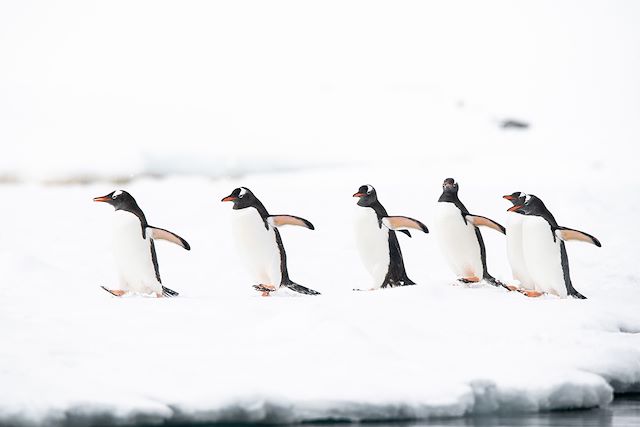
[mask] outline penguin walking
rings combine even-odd
[[[528,271],[523,252],[522,230],[525,217],[522,213],[507,211],[508,218],[506,228],[507,253],[512,272],[513,278],[519,282],[519,288],[530,296],[538,296],[542,294],[536,292],[535,285]],[[513,206],[523,204],[527,195],[522,192],[514,192],[510,194],[502,197],[511,202]]]
[[[162,285],[160,275],[154,240],[166,240],[180,246],[189,251],[191,246],[181,237],[167,230],[149,225],[143,212],[134,199],[127,191],[118,190],[103,196],[94,198],[94,202],[104,202],[112,205],[115,209],[113,232],[113,248],[120,281],[120,289],[113,290],[101,287],[114,296],[121,296],[127,293],[152,294],[158,297],[174,297],[179,293]]]
[[[487,267],[486,250],[482,236],[478,227],[485,226],[504,234],[506,229],[497,222],[482,216],[470,214],[458,197],[458,184],[451,178],[446,178],[443,183],[443,191],[437,203],[435,214],[436,236],[442,251],[452,271],[458,276],[458,280],[463,283],[474,283],[483,280],[495,286],[501,286],[511,290],[510,288],[489,274]]]
[[[571,240],[583,241],[601,248],[601,243],[593,236],[581,231],[565,227],[559,226],[554,217],[546,207],[542,200],[534,195],[529,194],[525,198],[524,203],[519,203],[511,207],[508,211],[522,213],[527,216],[522,228],[523,252],[527,268],[536,286],[536,290],[556,295],[563,299],[569,296],[580,299],[587,298],[574,288],[571,281],[567,253],[564,242]]]
[[[409,229],[413,229],[428,233],[427,227],[421,222],[411,218],[402,216],[389,216],[377,197],[376,190],[370,185],[362,185],[353,196],[359,198],[357,204],[365,209],[361,210],[356,222],[355,230],[358,249],[363,263],[373,280],[373,289],[412,285],[416,284],[407,276],[399,243],[395,231],[399,231],[411,237]]]
[[[311,295],[319,295],[320,293],[296,283],[289,278],[286,255],[282,240],[278,229],[286,225],[294,225],[314,230],[314,226],[305,219],[290,215],[270,215],[258,198],[247,187],[241,187],[233,190],[230,195],[222,199],[222,202],[233,202],[232,230],[239,252],[244,258],[252,276],[257,284],[252,287],[261,292],[263,296],[267,296],[281,287],[285,287],[302,294]]]

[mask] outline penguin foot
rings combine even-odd
[[[480,281],[481,280],[477,277],[473,276],[472,277],[466,278],[459,278],[458,281],[465,284],[476,283]]]
[[[260,284],[258,285],[254,285],[253,288],[260,292],[261,292],[261,296],[265,297],[269,296],[270,293],[275,291],[277,289],[272,285],[268,285]]]
[[[529,290],[523,289],[517,289],[517,291],[528,297],[532,297],[533,298],[542,296],[543,294],[542,292]]]
[[[127,291],[121,290],[113,290],[109,289],[104,286],[101,286],[102,290],[103,289],[109,293],[114,296],[119,297],[123,296],[126,292]]]

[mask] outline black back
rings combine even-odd
[[[453,178],[446,178],[442,185],[443,191],[437,202],[452,203],[460,210],[462,220],[467,223],[466,215],[470,213],[465,206],[460,200],[458,196],[459,185],[455,181]],[[480,250],[481,259],[483,270],[483,279],[487,280],[494,284],[498,281],[490,275],[488,271],[486,257],[486,249],[481,232],[478,227],[474,227],[476,237]]]
[[[534,195],[530,194],[525,199],[524,204],[518,209],[515,211],[525,215],[538,216],[544,219],[549,225],[549,230],[555,242],[557,238],[555,234],[556,229],[558,229],[558,224],[554,217],[541,199]],[[580,299],[586,299],[586,297],[580,293],[573,287],[570,275],[569,263],[565,243],[561,240],[559,243],[560,248],[561,264],[565,285],[568,295]]]
[[[267,220],[270,215],[260,200],[254,194],[251,190],[245,187],[240,187],[233,190],[231,194],[222,200],[233,201],[233,210],[252,208],[256,209],[263,221],[266,229],[268,230],[270,226]],[[275,235],[275,242],[279,250],[280,258],[281,281],[280,286],[287,287],[301,293],[306,294],[315,295],[319,294],[318,292],[298,284],[292,281],[289,276],[287,264],[287,256],[280,233],[277,227],[273,227]]]
[[[382,288],[409,285],[415,284],[407,275],[405,268],[402,254],[395,230],[389,230],[388,245],[390,259],[390,263],[388,267],[387,273],[381,286]],[[388,215],[386,210],[377,198],[377,193],[374,187],[369,185],[362,185],[356,194],[362,194],[357,203],[361,207],[373,209],[376,214],[378,221],[378,227],[383,228],[382,219]]]

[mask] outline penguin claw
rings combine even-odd
[[[253,285],[253,288],[258,291],[262,293],[262,296],[269,296],[269,292],[273,292],[277,289],[274,286],[270,285],[258,284],[260,285]]]
[[[544,295],[544,293],[537,291],[528,290],[524,289],[517,289],[517,291],[528,297],[535,298]]]
[[[109,289],[104,286],[100,286],[102,289],[114,296],[119,297],[123,296],[126,292],[127,291],[121,290],[113,290]]]

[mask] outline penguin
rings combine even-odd
[[[526,215],[526,219],[523,223],[522,231],[523,245],[523,252],[528,270],[536,286],[536,290],[556,295],[563,299],[569,296],[579,299],[586,299],[586,297],[575,289],[571,282],[567,252],[565,246],[565,241],[576,240],[586,242],[601,248],[601,242],[593,236],[584,232],[566,227],[559,226],[554,217],[540,198],[529,193],[525,198],[524,203],[519,203],[508,209],[512,212],[516,212]]]
[[[506,233],[507,253],[512,272],[513,278],[519,282],[519,290],[524,291],[529,296],[538,296],[542,294],[536,292],[535,285],[527,269],[523,253],[522,231],[523,223],[525,216],[521,213],[507,211],[508,218],[506,228]],[[514,205],[524,204],[526,193],[516,191],[511,194],[502,196]]]
[[[470,214],[458,197],[458,184],[451,178],[446,178],[443,183],[443,191],[438,200],[435,213],[436,236],[442,251],[451,269],[458,277],[458,281],[465,283],[474,283],[483,280],[494,286],[501,286],[510,290],[508,286],[496,279],[487,271],[486,250],[479,226],[486,226],[504,234],[506,229],[498,223],[486,217]]]
[[[257,284],[252,287],[266,296],[282,287],[287,288],[299,293],[309,295],[319,295],[320,293],[296,283],[289,278],[286,254],[280,234],[279,228],[288,225],[300,226],[314,231],[312,223],[305,219],[290,215],[270,215],[259,199],[247,187],[240,187],[233,190],[231,194],[223,198],[221,202],[232,202],[234,213],[232,217],[232,230],[239,253],[244,257],[251,274]]]
[[[378,199],[375,188],[370,185],[362,185],[353,196],[358,198],[357,205],[366,209],[359,210],[355,228],[357,244],[362,262],[374,281],[372,289],[412,285],[416,284],[407,276],[399,243],[395,231],[399,231],[411,237],[409,229],[413,229],[428,233],[427,227],[419,221],[412,218],[401,216],[390,216]]]
[[[132,196],[128,192],[121,190],[116,190],[104,196],[93,198],[94,202],[102,202],[110,204],[115,210],[113,234],[113,248],[120,279],[120,289],[114,290],[101,287],[113,295],[118,297],[128,293],[153,294],[157,297],[176,297],[179,293],[162,285],[154,240],[165,240],[178,245],[189,251],[191,246],[181,237],[167,230],[149,225],[144,214]]]

